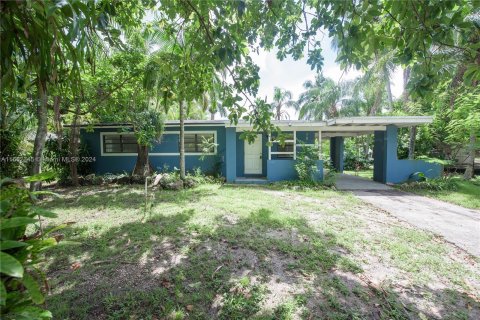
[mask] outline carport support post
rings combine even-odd
[[[389,177],[395,168],[395,163],[397,159],[397,127],[393,125],[388,125],[385,131],[374,131],[374,147],[373,151],[374,163],[374,173],[373,180],[378,182],[385,183],[392,182]]]
[[[225,155],[226,177],[226,183],[233,183],[236,178],[236,127],[226,127],[226,144]]]
[[[342,173],[344,169],[344,138],[342,137],[331,137],[330,140],[330,156],[332,164],[336,172],[338,172]]]

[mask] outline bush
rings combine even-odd
[[[405,191],[416,190],[442,191],[454,191],[458,189],[458,185],[456,181],[450,176],[446,176],[441,178],[431,179],[425,178],[423,174],[424,178],[419,181],[408,182],[398,186]]]
[[[44,230],[36,224],[42,216],[51,218],[57,216],[53,213],[34,206],[35,193],[31,193],[15,184],[9,179],[2,179],[0,183],[0,213],[1,217],[0,232],[0,258],[1,262],[0,267],[0,319],[50,319],[52,314],[38,306],[44,303],[44,297],[42,287],[46,282],[45,275],[40,271],[39,266],[44,250],[57,244],[57,238],[47,236],[61,227],[54,227]],[[27,178],[27,182],[44,180],[40,176]],[[36,231],[32,234],[27,234],[26,229],[32,226]]]
[[[295,169],[297,173],[299,180],[303,182],[315,182],[315,175],[317,171],[317,164],[316,162],[318,158],[318,150],[315,148],[310,146],[302,145],[301,151],[298,153],[297,160],[295,165]]]
[[[347,170],[357,171],[358,170],[368,169],[373,163],[373,159],[370,159],[368,154],[366,154],[363,150],[364,147],[360,143],[357,138],[345,139],[344,164],[344,169]]]
[[[326,187],[334,187],[335,185],[337,174],[335,171],[331,170],[332,171],[328,171],[326,175],[324,177],[324,181],[323,179],[322,185]]]
[[[70,175],[70,170],[69,161],[65,160],[70,157],[68,149],[69,141],[69,137],[66,133],[62,138],[62,147],[60,150],[58,143],[58,138],[52,138],[48,139],[45,144],[44,158],[50,161],[45,161],[46,167],[54,171],[60,179],[67,179]],[[79,161],[77,169],[78,171],[78,175],[86,175],[92,172],[91,166],[91,162],[85,161]],[[79,151],[78,156],[80,159],[85,158],[89,158],[90,156],[88,149],[86,145],[81,143],[79,146]]]
[[[27,174],[28,170],[27,166],[28,162],[26,161],[21,161],[21,158],[26,158],[25,150],[22,150],[21,145],[23,141],[23,136],[13,131],[5,130],[0,130],[0,153],[1,157],[0,168],[0,177],[7,177],[18,178],[23,176]]]

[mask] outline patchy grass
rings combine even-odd
[[[400,185],[399,188],[405,191],[412,192],[421,195],[456,204],[467,208],[480,209],[480,177],[470,180],[465,180],[460,176],[454,176],[450,178],[451,182],[454,186],[454,190],[434,190],[428,189],[414,183],[411,183]]]
[[[373,179],[373,169],[366,169],[357,171],[351,170],[345,170],[344,173],[347,174],[361,177],[371,179]]]
[[[348,319],[368,318],[389,319],[433,318],[472,319],[480,317],[480,278],[479,261],[431,234],[413,228],[345,193],[328,190],[280,190],[267,187],[204,185],[195,189],[180,191],[155,191],[149,213],[144,214],[142,187],[90,187],[60,190],[61,198],[47,201],[45,206],[58,213],[60,217],[47,222],[54,224],[75,221],[65,232],[65,238],[78,243],[56,247],[50,251],[46,263],[51,290],[46,303],[56,319]]]

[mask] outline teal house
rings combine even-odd
[[[406,181],[414,172],[422,172],[428,177],[439,177],[443,169],[440,165],[418,160],[398,160],[397,155],[397,128],[423,125],[432,122],[432,117],[352,117],[334,119],[326,121],[309,121],[297,120],[273,121],[282,131],[286,138],[284,144],[280,144],[274,137],[259,132],[254,142],[249,143],[241,138],[242,131],[252,129],[249,123],[243,122],[233,125],[227,120],[185,120],[185,153],[186,171],[192,171],[200,167],[202,172],[223,175],[228,183],[261,183],[297,179],[294,166],[297,160],[297,156],[302,147],[317,145],[319,149],[319,156],[316,162],[317,171],[316,178],[323,179],[324,160],[321,155],[322,141],[330,139],[330,160],[336,171],[342,172],[344,160],[344,138],[370,134],[374,134],[374,180],[383,183],[400,183]],[[93,169],[96,174],[131,172],[135,165],[137,154],[137,144],[129,124],[99,124],[81,128],[81,141],[86,144],[91,156],[95,158]],[[165,131],[160,140],[156,142],[149,152],[150,163],[156,171],[171,170],[179,167],[179,121],[167,121]],[[210,142],[210,147],[205,151],[205,141]]]

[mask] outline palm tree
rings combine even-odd
[[[289,90],[284,90],[278,87],[275,87],[274,90],[273,103],[271,104],[274,112],[274,116],[275,120],[280,120],[284,119],[287,120],[290,118],[288,112],[282,108],[287,107],[294,107],[296,104],[296,102],[292,100],[292,94]]]
[[[318,74],[315,79],[315,81],[306,81],[304,84],[305,91],[301,93],[299,99],[295,105],[296,110],[299,111],[299,119],[316,120],[322,120],[337,117],[341,114],[345,113],[349,114],[358,107],[352,99],[356,97],[353,94],[354,82],[350,81],[344,81],[337,84],[332,79],[324,77],[323,74]]]
[[[392,74],[396,67],[393,61],[395,51],[385,53],[377,54],[376,53],[374,61],[368,68],[362,78],[364,86],[373,89],[374,99],[370,107],[367,115],[374,116],[382,111],[384,105],[389,110],[393,110],[393,98],[390,79]]]
[[[212,81],[211,89],[203,94],[202,105],[202,110],[210,112],[210,120],[215,120],[215,114],[218,113],[223,117],[226,117],[228,114],[227,110],[222,102],[222,79],[225,79],[226,75],[226,70],[221,70],[215,74]]]
[[[174,103],[178,105],[178,115],[180,130],[179,138],[180,174],[180,179],[185,180],[185,145],[184,141],[185,131],[184,123],[193,107],[202,106],[204,111],[209,110],[218,110],[218,105],[209,109],[210,103],[219,101],[216,97],[212,99],[216,92],[220,91],[220,80],[218,76],[222,71],[214,67],[206,68],[197,62],[201,57],[199,53],[194,51],[191,46],[185,45],[192,39],[188,37],[196,36],[196,32],[186,32],[183,24],[183,32],[177,32],[176,39],[164,40],[162,44],[170,46],[168,50],[160,50],[151,55],[147,64],[147,71],[145,75],[146,89],[151,91],[156,98],[156,101],[163,103],[167,113],[169,104]],[[158,35],[162,35],[160,31]]]

